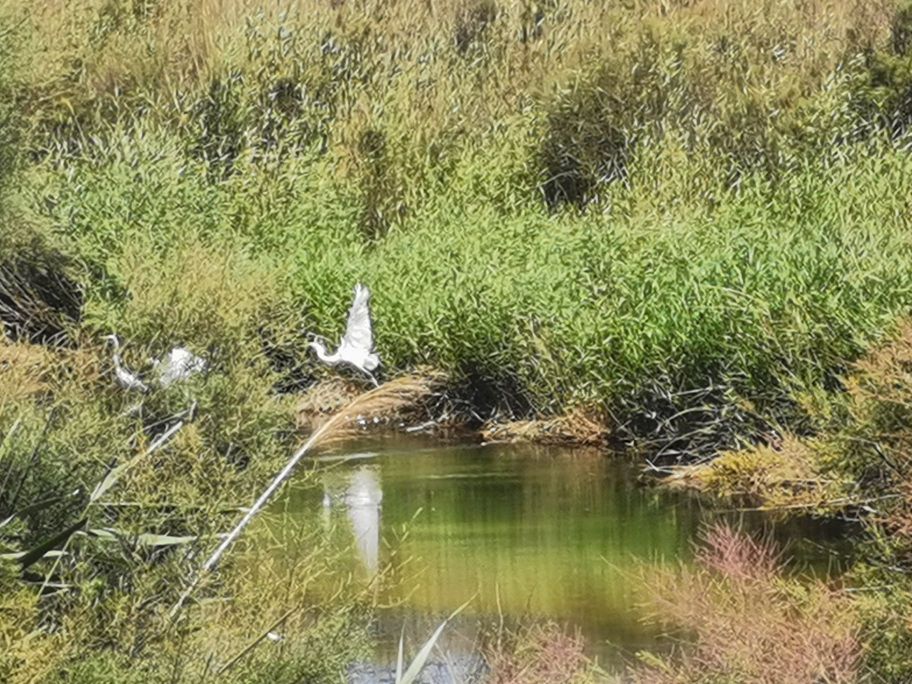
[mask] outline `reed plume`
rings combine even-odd
[[[237,540],[245,528],[262,509],[291,474],[304,457],[318,448],[351,436],[354,419],[358,416],[388,415],[413,405],[429,395],[442,378],[438,373],[406,375],[390,381],[357,397],[314,431],[303,445],[293,454],[284,467],[265,489],[243,517],[201,567],[196,576],[172,609],[170,616],[174,618],[203,577],[214,570],[222,556]]]

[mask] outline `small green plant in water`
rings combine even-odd
[[[433,649],[449,622],[453,619],[472,601],[468,601],[458,608],[445,620],[440,624],[431,636],[423,645],[407,668],[403,672],[404,662],[404,633],[400,638],[399,642],[395,680],[395,684],[413,684],[419,676],[427,663]]]

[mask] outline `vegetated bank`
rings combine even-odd
[[[803,397],[834,395],[853,362],[887,335],[912,302],[908,141],[912,14],[902,2],[641,3],[632,7],[577,2],[509,3],[291,3],[282,11],[240,2],[146,2],[119,0],[41,6],[10,0],[2,4],[2,132],[3,229],[0,235],[0,314],[7,330],[1,422],[4,478],[0,515],[49,500],[3,528],[11,551],[30,550],[89,515],[91,529],[116,528],[133,542],[102,550],[102,540],[85,540],[56,563],[55,582],[69,590],[39,601],[36,588],[5,577],[17,589],[3,615],[4,675],[63,680],[123,676],[128,662],[145,661],[144,682],[197,662],[188,643],[244,645],[206,630],[253,629],[236,615],[200,622],[175,637],[163,615],[193,565],[184,545],[137,547],[140,534],[208,539],[228,525],[222,511],[247,502],[295,441],[292,397],[318,374],[307,354],[302,327],[331,336],[341,329],[352,283],[360,279],[372,286],[378,346],[390,370],[429,364],[448,373],[476,414],[555,418],[574,409],[620,438],[641,442],[658,435],[664,460],[674,462],[792,431],[803,436],[821,428]],[[179,342],[209,356],[215,370],[195,392],[199,418],[126,481],[121,496],[87,510],[86,496],[111,467],[143,453],[160,422],[187,406],[182,392],[154,397],[139,419],[109,381],[98,340],[112,330],[127,339],[126,359],[136,368]],[[326,649],[313,663],[284,660],[259,674],[272,680],[331,677],[359,641],[361,600],[354,592],[301,626],[301,637]],[[858,666],[902,682],[907,628],[898,617],[883,644],[860,637]],[[250,618],[263,603],[239,575],[222,588]],[[886,479],[847,468],[856,481],[877,489]]]

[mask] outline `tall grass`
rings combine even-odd
[[[908,18],[896,3],[643,3],[628,9],[580,3],[290,3],[277,10],[242,2],[49,4],[36,13],[11,0],[3,7],[23,58],[12,79],[23,110],[23,132],[34,161],[19,192],[41,232],[86,264],[86,325],[93,331],[115,327],[148,341],[165,329],[205,348],[217,346],[218,326],[201,319],[194,330],[174,318],[170,302],[232,295],[222,305],[255,308],[270,324],[256,334],[300,376],[307,361],[294,339],[301,326],[336,333],[350,282],[359,277],[374,286],[380,352],[393,368],[430,362],[459,378],[477,403],[521,413],[557,412],[583,403],[621,418],[656,416],[631,426],[636,435],[662,430],[673,436],[721,432],[720,416],[734,417],[743,433],[764,428],[742,407],[751,401],[766,418],[790,416],[793,387],[829,381],[909,305],[905,94],[912,72],[904,41]],[[208,259],[231,265],[229,280],[201,293],[187,265]],[[149,271],[168,272],[168,290],[146,287]],[[234,289],[255,280],[258,305]],[[132,318],[135,306],[146,306],[149,325]]]
[[[32,195],[46,225],[99,276],[87,280],[85,324],[99,333],[112,329],[148,340],[169,336],[207,348],[226,347],[215,319],[221,309],[250,321],[242,338],[251,344],[292,344],[303,327],[332,335],[340,332],[351,282],[361,278],[373,287],[378,346],[391,368],[431,363],[470,384],[509,396],[517,411],[549,412],[585,402],[628,417],[647,407],[663,419],[687,407],[687,393],[708,390],[710,404],[733,405],[746,398],[768,414],[787,409],[786,398],[798,386],[829,382],[909,306],[912,275],[906,204],[910,168],[905,154],[885,147],[875,155],[863,150],[828,168],[811,161],[780,183],[754,177],[710,206],[681,189],[674,190],[677,206],[640,204],[639,178],[649,176],[650,160],[630,160],[630,186],[613,189],[611,211],[553,213],[511,191],[510,211],[477,197],[472,188],[489,176],[484,159],[474,153],[461,160],[461,175],[429,198],[380,243],[365,241],[346,185],[327,179],[325,161],[289,160],[267,170],[252,164],[215,183],[206,176],[206,165],[186,158],[170,136],[138,126],[124,130],[116,144],[68,162],[66,177],[43,165]],[[180,306],[196,306],[200,320],[181,320]],[[295,367],[306,367],[306,347],[297,344]],[[269,331],[256,330],[268,318]],[[705,404],[707,393],[692,395]]]

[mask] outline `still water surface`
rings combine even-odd
[[[367,582],[393,556],[407,560],[388,598],[402,605],[381,621],[380,642],[390,650],[403,624],[426,636],[438,619],[471,598],[458,631],[471,631],[472,623],[495,623],[501,614],[508,619],[546,618],[580,631],[599,660],[612,670],[638,650],[668,648],[658,626],[644,622],[642,564],[687,563],[692,556],[693,545],[706,523],[724,516],[748,530],[768,534],[784,543],[797,568],[819,572],[834,568],[840,556],[831,530],[808,521],[777,525],[758,514],[707,509],[693,496],[638,484],[638,468],[630,460],[590,450],[517,445],[442,444],[419,439],[389,438],[365,443],[318,462],[316,484],[289,487],[285,500],[278,503],[283,515],[306,520],[321,518],[334,543],[344,547],[351,564],[344,570]],[[381,649],[379,658],[391,657]]]

